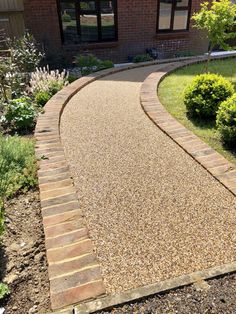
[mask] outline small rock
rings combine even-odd
[[[34,260],[37,262],[41,262],[42,261],[44,257],[44,253],[42,252],[39,253],[34,256]]]
[[[7,271],[10,272],[11,272],[14,267],[15,269],[15,266],[13,262],[11,260],[7,265]]]
[[[12,309],[14,311],[18,310],[18,307],[17,306],[13,306]]]
[[[210,289],[210,285],[205,281],[204,280],[200,280],[196,282],[193,284],[193,286],[196,291],[208,291]]]
[[[10,285],[11,284],[12,284],[18,279],[18,275],[17,275],[13,273],[14,274],[10,274],[5,277],[4,282],[5,282]]]
[[[37,312],[37,307],[38,309],[37,305],[35,305],[29,309],[28,314],[32,314]]]
[[[8,251],[16,251],[16,252],[20,250],[21,249],[20,245],[16,243],[13,243],[8,247]]]

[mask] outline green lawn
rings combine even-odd
[[[204,68],[204,64],[200,63],[185,67],[174,72],[165,78],[161,83],[158,90],[158,95],[162,103],[169,112],[180,122],[212,147],[230,161],[236,163],[236,150],[228,150],[222,143],[214,122],[209,122],[197,119],[191,120],[187,117],[186,109],[183,102],[183,91],[192,81],[195,75],[203,73]],[[209,67],[210,72],[221,74],[233,83],[236,91],[236,58],[231,58],[229,59],[211,61],[210,68]]]

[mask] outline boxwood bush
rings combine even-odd
[[[223,141],[231,146],[232,145],[236,145],[236,92],[234,95],[225,101],[221,104],[217,113],[216,122],[217,127],[221,135]]]
[[[226,79],[219,75],[215,74],[208,74],[202,74],[195,77],[191,85],[187,87],[184,93],[184,103],[186,106],[188,112],[191,117],[210,118],[214,118],[221,102],[225,100],[233,94],[234,90],[232,83]]]

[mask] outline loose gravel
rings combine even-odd
[[[78,192],[79,201],[87,222],[91,238],[95,243],[98,259],[101,264],[105,284],[108,293],[118,292],[199,270],[231,262],[236,258],[235,246],[236,242],[236,198],[220,184],[204,169],[152,123],[141,109],[139,98],[140,86],[149,73],[159,70],[164,66],[159,65],[136,69],[115,74],[94,82],[83,89],[67,104],[61,120],[61,135],[65,147],[65,151]]]

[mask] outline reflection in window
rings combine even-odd
[[[188,25],[190,10],[190,1],[192,0],[158,0],[159,4],[158,15],[158,19],[157,30],[160,31],[173,31],[186,30],[188,29]]]
[[[174,19],[174,23],[173,28],[175,30],[180,30],[187,29],[188,13],[188,11],[184,10],[182,11],[175,11]]]
[[[159,28],[160,30],[164,29],[170,29],[171,21],[171,15],[172,5],[171,3],[167,3],[163,0],[160,1],[159,18]]]
[[[98,42],[116,40],[117,38],[116,11],[116,0],[111,1],[107,0],[92,0],[94,1],[86,0],[81,1],[77,0],[60,0],[61,19],[64,42],[67,43],[92,42]]]

